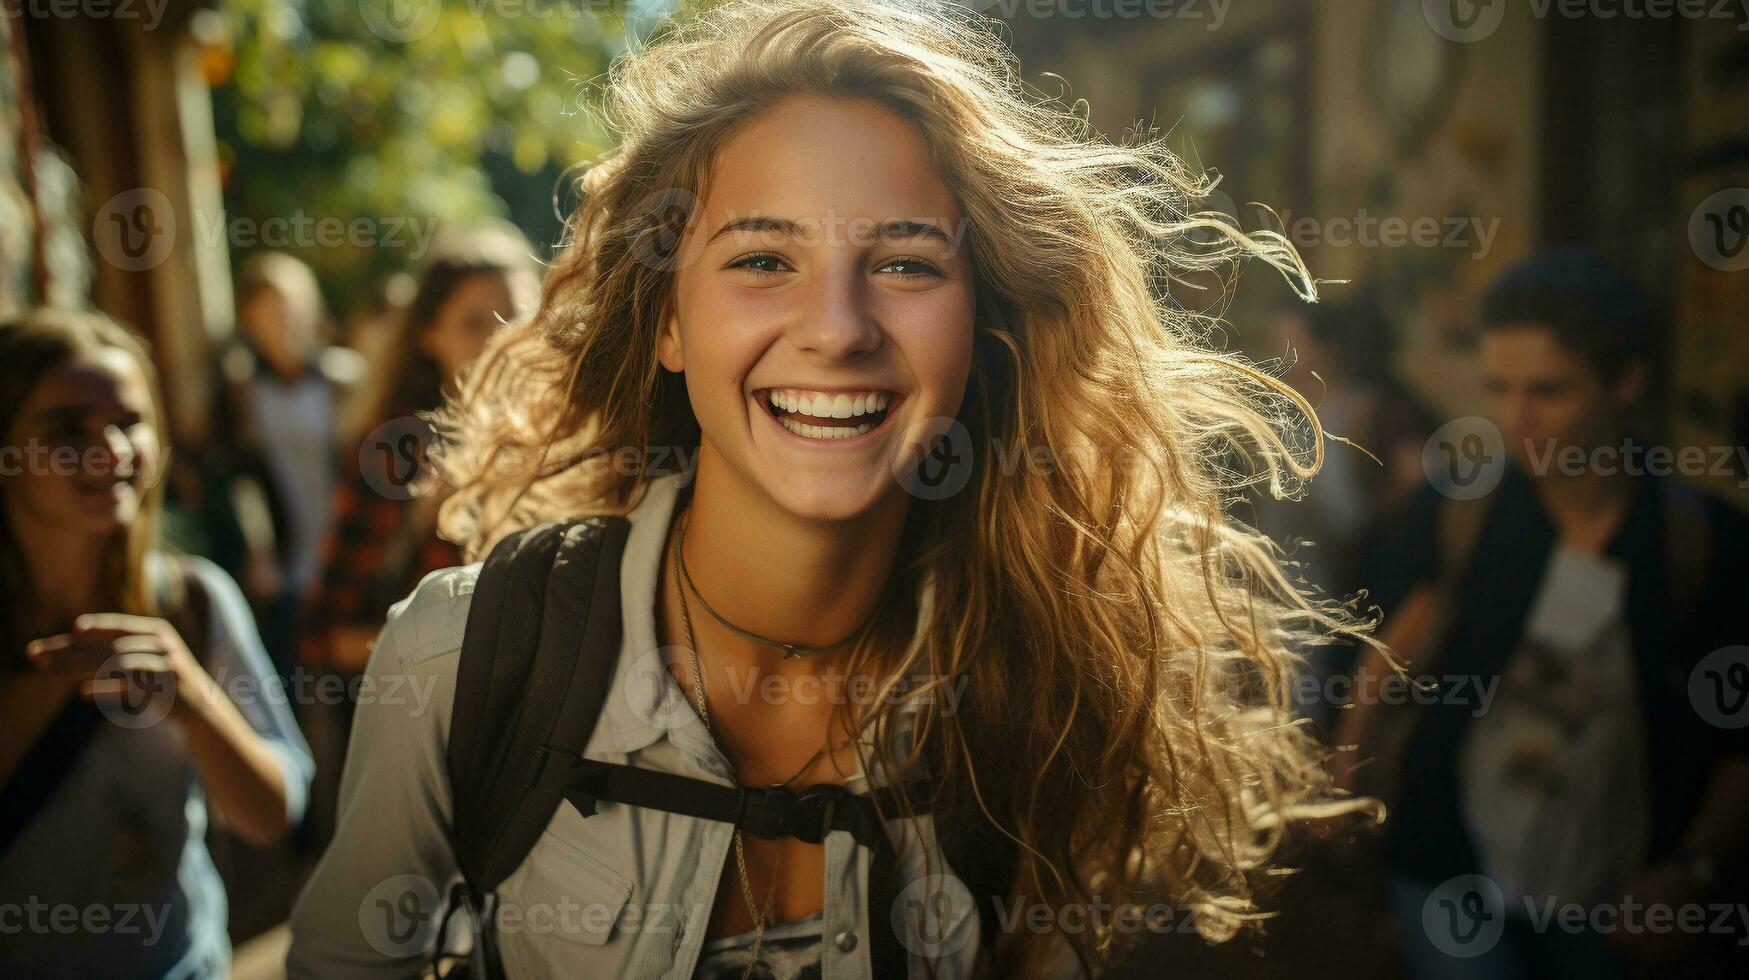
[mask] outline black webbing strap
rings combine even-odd
[[[470,979],[503,977],[493,926],[494,888],[521,863],[563,799],[588,816],[598,800],[653,808],[731,823],[757,836],[820,843],[829,830],[844,830],[869,851],[868,898],[869,956],[874,980],[905,980],[908,968],[907,954],[895,931],[897,857],[871,797],[839,786],[768,789],[732,787],[672,774],[583,759],[582,754],[610,687],[621,635],[618,567],[630,526],[622,517],[545,524],[508,536],[487,557],[475,587],[463,641],[447,758],[454,803],[452,843],[464,880],[451,893],[452,907],[469,909],[479,929],[466,974]],[[881,813],[897,815],[896,788],[876,788]],[[914,781],[905,786],[915,808],[932,797],[928,782]]]
[[[677,774],[588,759],[546,747],[530,790],[563,793],[584,816],[591,816],[600,801],[660,810],[727,823],[764,839],[791,838],[818,845],[832,829],[849,832],[863,847],[873,847],[886,837],[873,798],[839,785],[816,785],[801,787],[733,787]],[[889,789],[874,790],[887,813],[897,813],[896,791]],[[908,788],[913,800],[927,799],[931,791],[926,781],[915,781]]]
[[[898,894],[896,875],[898,858],[887,835],[882,833],[870,851],[867,878],[867,927],[871,973],[874,980],[906,980],[909,970],[906,950],[900,943],[898,930],[905,920],[901,911],[894,908]]]
[[[878,980],[904,980],[908,969],[906,953],[897,936],[893,906],[897,898],[896,872],[898,860],[871,795],[853,793],[842,785],[817,785],[798,788],[732,787],[681,775],[592,760],[544,747],[535,777],[528,789],[544,793],[562,792],[584,817],[595,814],[598,801],[656,809],[730,824],[765,839],[792,837],[813,844],[821,843],[829,830],[849,831],[860,846],[869,849],[867,909],[872,975]],[[927,781],[914,781],[906,785],[916,813],[925,812],[931,789]],[[896,790],[884,788],[874,790],[885,813],[897,813]]]

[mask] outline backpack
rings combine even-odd
[[[894,813],[890,787],[860,796],[837,784],[791,788],[731,787],[672,774],[586,759],[582,755],[613,680],[621,639],[619,569],[631,524],[624,517],[593,517],[543,524],[507,536],[491,550],[479,573],[464,631],[447,752],[447,767],[453,798],[450,842],[462,878],[451,887],[433,965],[442,980],[498,980],[504,976],[495,938],[496,888],[519,866],[561,805],[568,802],[587,818],[600,800],[653,808],[737,824],[744,832],[770,839],[788,836],[818,844],[830,829],[846,830],[872,852],[868,870],[869,956],[876,980],[904,980],[907,956],[889,913],[897,896],[897,855],[870,796],[883,795],[882,813]],[[978,901],[986,943],[995,938],[989,917],[1013,878],[1012,864],[989,872],[990,859],[954,861],[949,865],[973,875],[966,883]],[[449,918],[458,910],[470,921],[475,940],[467,959],[442,952]],[[912,799],[927,799],[928,783],[909,783]]]

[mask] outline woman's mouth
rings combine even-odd
[[[831,391],[795,388],[771,388],[754,392],[755,396],[779,425],[790,432],[803,438],[825,441],[852,438],[873,431],[884,422],[898,397],[895,393],[878,389]]]
[[[115,495],[124,487],[132,487],[132,476],[127,477],[91,478],[83,478],[76,481],[77,488],[82,492],[90,495],[107,497]]]

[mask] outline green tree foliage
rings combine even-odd
[[[561,225],[554,211],[572,200],[566,170],[597,158],[610,139],[584,105],[588,88],[630,38],[645,35],[668,11],[674,0],[233,0],[201,14],[195,26],[204,72],[212,85],[230,243],[235,261],[260,248],[282,246],[314,266],[337,310],[352,309],[385,275],[416,263],[434,221],[509,216],[543,252],[555,242]]]

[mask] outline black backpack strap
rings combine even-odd
[[[899,859],[888,835],[883,831],[870,851],[867,879],[867,906],[870,967],[873,980],[905,980],[908,975],[907,951],[901,943],[895,922],[904,920],[904,915],[894,915],[898,892],[896,876]]]
[[[106,723],[100,709],[93,703],[75,694],[60,712],[40,733],[9,779],[0,786],[0,854],[4,854],[39,814],[70,774],[94,736]]]
[[[832,829],[849,832],[863,847],[873,847],[885,836],[875,805],[877,796],[885,813],[897,812],[897,791],[883,787],[870,794],[857,794],[840,784],[818,784],[794,788],[731,786],[671,773],[582,758],[547,748],[535,786],[543,791],[561,793],[586,817],[595,814],[597,802],[612,802],[729,823],[748,833],[765,839],[792,838],[818,845]],[[928,798],[929,783],[919,780],[906,787],[913,798]]]
[[[488,555],[477,580],[464,632],[448,746],[448,767],[453,805],[451,843],[464,880],[450,892],[451,912],[465,903],[485,918],[466,975],[477,978],[501,976],[491,922],[493,891],[522,861],[566,798],[587,817],[599,801],[621,802],[731,822],[757,835],[819,841],[829,829],[846,830],[870,850],[868,910],[872,975],[878,980],[904,980],[908,957],[893,927],[892,906],[897,897],[897,856],[870,800],[838,786],[775,790],[730,786],[582,758],[610,685],[621,638],[619,565],[630,526],[624,517],[538,525],[505,538]],[[926,783],[907,787],[913,801],[931,797]],[[896,804],[882,797],[884,812],[897,812]]]
[[[573,522],[552,522],[521,531],[499,542],[482,565],[464,632],[448,748],[448,768],[453,802],[452,839],[457,865],[478,902],[518,866],[549,823],[563,795],[534,787],[546,745],[581,755],[606,697],[621,637],[619,567],[630,526],[622,517],[595,517]]]

